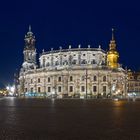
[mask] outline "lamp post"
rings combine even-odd
[[[99,80],[99,66],[98,68],[98,92],[97,99],[99,96],[99,83],[100,85]]]
[[[128,87],[127,82],[127,66],[125,69],[125,98],[127,95],[127,85]]]
[[[88,76],[88,71],[86,67],[86,73],[85,77],[86,81],[86,100],[87,98],[87,87],[88,81],[87,80],[91,78],[89,77]]]

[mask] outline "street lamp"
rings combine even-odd
[[[87,98],[87,80],[91,78],[89,77],[88,76],[88,71],[86,67],[85,71],[86,69],[86,76],[85,74],[86,84],[86,100]]]

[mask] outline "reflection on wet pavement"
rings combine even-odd
[[[140,101],[133,102],[131,101],[124,101],[102,100],[87,100],[73,99],[75,100],[68,99],[58,100],[60,99],[55,100],[47,99],[32,99],[4,98],[0,100],[0,140],[61,140],[83,140],[81,139],[88,140],[129,140],[133,139],[136,140],[140,140]]]

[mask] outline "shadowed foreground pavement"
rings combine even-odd
[[[0,98],[0,140],[140,140],[140,101],[134,101],[136,102],[128,101],[123,101],[101,100],[87,100],[73,99],[75,100],[68,99],[58,100],[60,99],[55,100],[43,99],[24,99],[12,98]]]

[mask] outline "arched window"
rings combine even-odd
[[[106,79],[106,76],[103,76],[103,80],[105,83]]]
[[[61,88],[62,90],[61,86],[58,86],[58,92],[61,92]]]
[[[103,86],[103,93],[106,93],[106,86]]]
[[[69,88],[69,92],[73,92],[73,86],[70,86]]]
[[[97,76],[93,76],[93,81],[97,81]]]
[[[97,92],[97,86],[93,86],[93,92]]]
[[[58,82],[61,82],[62,81],[61,77],[58,77]]]

